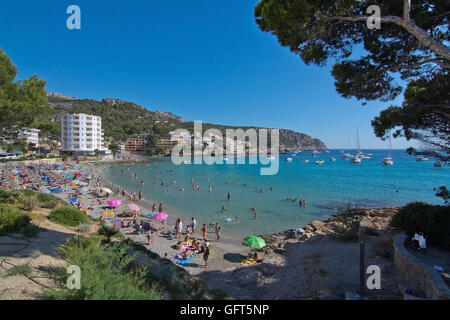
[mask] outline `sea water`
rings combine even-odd
[[[436,197],[433,188],[445,185],[450,187],[450,167],[433,167],[433,160],[419,162],[403,150],[392,150],[393,166],[382,166],[382,159],[388,156],[388,150],[363,150],[372,154],[372,158],[357,164],[340,158],[340,150],[331,150],[330,154],[322,151],[314,159],[310,150],[295,154],[280,155],[280,166],[278,174],[271,176],[260,176],[260,165],[242,164],[203,165],[185,164],[177,166],[168,158],[149,159],[148,166],[143,163],[113,164],[105,167],[105,175],[114,183],[123,187],[129,192],[140,192],[142,179],[145,183],[142,189],[143,197],[164,205],[189,223],[194,216],[199,224],[218,222],[224,232],[240,235],[272,233],[303,226],[313,220],[327,219],[331,214],[336,212],[338,206],[376,207],[399,206],[415,201],[424,201],[435,204],[442,204],[442,199]],[[199,192],[191,186],[191,179],[201,187]],[[300,207],[299,199],[306,200],[306,207]],[[293,157],[293,162],[284,162],[285,157]],[[324,165],[315,165],[316,160],[324,160]],[[295,203],[284,200],[287,198],[297,198]],[[254,216],[252,207],[256,207],[256,220]],[[226,208],[225,213],[220,212],[222,205]],[[180,187],[184,188],[184,192],[176,191]],[[332,156],[336,158],[335,162],[329,161]],[[227,201],[228,191],[232,200]],[[209,193],[209,185],[214,187]],[[345,150],[354,154],[354,150]],[[132,173],[136,174],[136,178],[132,178]],[[157,185],[153,182],[157,176]]]

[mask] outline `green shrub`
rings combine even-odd
[[[89,233],[91,229],[91,228],[90,224],[81,224],[77,226],[76,231],[82,233]]]
[[[49,194],[45,194],[39,193],[37,197],[38,203],[39,201],[39,206],[43,208],[52,209],[56,207],[61,204],[64,204],[64,201],[60,199],[53,195]]]
[[[67,206],[63,206],[52,210],[49,216],[50,221],[63,225],[68,226],[75,227],[81,224],[86,224],[90,222],[89,218],[87,217],[85,213],[73,207]]]
[[[335,232],[339,235],[341,240],[346,242],[355,241],[359,239],[359,210],[354,208],[348,203],[338,204],[337,210],[337,214],[335,219],[335,223],[333,228]]]
[[[18,191],[10,191],[0,190],[0,203],[5,204],[14,204],[18,202],[17,199],[19,198],[20,194]]]
[[[114,226],[110,226],[104,223],[102,223],[98,231],[98,234],[104,237],[106,241],[106,242],[110,242],[111,238],[115,236],[115,235],[119,233],[119,229],[118,231]]]
[[[27,238],[31,238],[37,236],[37,235],[41,230],[39,227],[33,224],[29,224],[23,228],[22,231],[23,236]]]
[[[23,189],[19,191],[21,192],[19,193],[21,193],[26,196],[28,197],[35,196],[36,193],[34,193],[36,192],[30,189]]]
[[[59,289],[46,292],[44,298],[49,299],[74,300],[151,300],[160,299],[160,295],[156,288],[153,284],[146,281],[146,273],[149,271],[145,268],[132,268],[130,264],[134,257],[128,253],[129,246],[118,243],[105,246],[101,244],[101,239],[93,238],[74,237],[68,240],[66,244],[60,249],[61,253],[65,256],[69,265],[77,265],[81,271],[81,288],[72,290],[67,288],[66,283],[69,276],[64,268],[60,269],[55,275],[60,285]]]
[[[24,265],[15,266],[8,270],[7,274],[8,276],[25,275],[29,275],[32,273],[33,269],[32,267],[27,264],[22,264]]]
[[[450,249],[450,207],[446,206],[432,205],[426,203],[416,202],[407,205],[399,210],[392,219],[392,226],[404,232],[411,237],[416,233],[423,232],[429,244],[437,246],[445,247]]]
[[[17,232],[24,227],[30,223],[30,217],[25,213],[9,205],[4,204],[0,204],[0,235]]]
[[[29,212],[33,210],[35,206],[36,202],[34,197],[29,196],[25,196],[19,200],[19,208],[25,211],[27,211]]]

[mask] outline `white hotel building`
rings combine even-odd
[[[97,149],[101,153],[107,153],[108,149],[104,145],[104,134],[101,125],[101,118],[97,116],[82,114],[66,114],[61,117],[61,137],[62,151],[68,153],[87,155],[93,155]]]

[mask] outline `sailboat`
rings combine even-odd
[[[393,158],[391,156],[391,137],[389,137],[389,155],[388,157],[383,159],[382,164],[385,165],[393,165],[394,163]]]
[[[357,157],[362,160],[367,160],[371,158],[368,154],[366,154],[360,150],[360,149],[359,132],[357,127],[357,150],[356,157]]]

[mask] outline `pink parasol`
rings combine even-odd
[[[111,200],[108,202],[108,206],[111,207],[116,207],[120,205],[121,203],[121,201],[119,200]]]
[[[152,219],[159,220],[163,220],[167,219],[168,215],[165,213],[158,213],[154,215],[153,214]]]
[[[76,176],[83,176],[83,174],[81,173],[75,173]]]
[[[128,208],[133,211],[139,212],[140,210],[139,206],[135,205],[137,204],[130,203],[132,204],[128,204]]]

